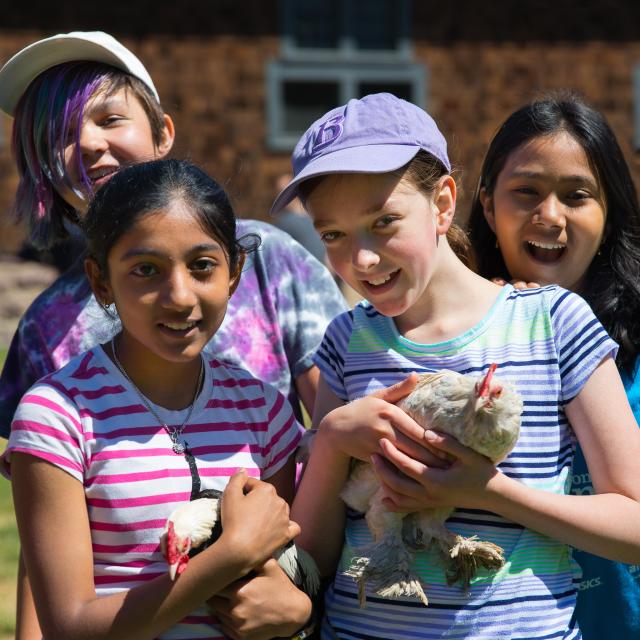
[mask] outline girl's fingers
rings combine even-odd
[[[390,415],[390,419],[394,428],[399,432],[416,442],[422,445],[424,442],[423,438],[425,429],[412,418],[403,410],[394,405],[389,409]]]
[[[409,376],[400,382],[381,390],[375,392],[370,396],[376,397],[392,404],[399,401],[413,391],[418,381],[418,375],[412,372]]]
[[[423,437],[428,444],[458,459],[467,459],[471,456],[478,455],[476,452],[460,443],[457,439],[450,435],[439,432],[432,431],[428,429],[424,431]]]
[[[419,496],[424,495],[425,490],[417,478],[421,475],[417,470],[418,466],[425,470],[427,468],[396,450],[395,454],[385,451],[385,457],[374,454],[371,459],[374,470],[380,481],[386,488],[405,496]]]
[[[230,490],[231,493],[237,493],[242,491],[248,480],[252,480],[247,475],[246,469],[242,468],[232,475],[229,480],[225,489],[226,491]]]
[[[514,286],[514,288],[522,290],[525,289],[531,289],[540,288],[541,284],[534,282],[528,282],[520,280],[514,280],[510,283]]]
[[[415,480],[419,479],[426,470],[427,466],[421,462],[407,455],[398,449],[392,442],[385,438],[380,439],[380,446],[385,458],[378,457],[374,467],[378,470],[392,474],[392,470],[384,463],[385,459],[394,465],[394,467],[405,475]],[[372,459],[377,457],[373,455]]]
[[[290,540],[294,539],[296,537],[301,533],[301,529],[300,525],[296,522],[290,519],[288,534]]]
[[[383,488],[384,494],[383,503],[389,511],[400,512],[410,512],[437,505],[429,503],[425,487],[418,482],[396,471],[386,459],[374,454],[371,461],[377,476]]]
[[[441,468],[447,468],[450,463],[450,454],[431,447],[423,440],[419,443],[397,431],[394,445],[401,451],[412,458],[430,467]]]

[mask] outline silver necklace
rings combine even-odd
[[[187,450],[187,442],[183,443],[178,440],[187,425],[193,411],[200,388],[202,384],[204,372],[204,365],[201,355],[200,360],[201,365],[199,373],[194,396],[192,402],[189,407],[186,418],[179,427],[170,428],[162,418],[155,411],[148,400],[135,384],[127,373],[117,356],[115,346],[115,335],[111,340],[111,346],[113,358],[116,365],[119,370],[132,387],[151,414],[155,417],[165,430],[169,436],[172,442],[172,449],[177,454],[186,454]]]

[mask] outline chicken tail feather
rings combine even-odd
[[[277,560],[280,566],[289,578],[296,586],[300,588],[312,598],[316,595],[320,587],[320,574],[317,565],[311,556],[303,549],[293,544],[284,548],[277,556]]]
[[[483,568],[489,571],[498,571],[504,564],[503,549],[491,542],[478,540],[477,535],[466,538],[456,535],[456,542],[449,552],[447,575],[447,581],[450,586],[458,582],[468,592],[471,580],[475,577],[479,569]]]

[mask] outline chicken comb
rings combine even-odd
[[[484,398],[489,394],[491,379],[497,367],[497,363],[492,363],[489,368],[484,378],[480,383],[476,385],[476,392],[479,398]]]
[[[167,563],[170,565],[178,562],[180,556],[177,550],[177,543],[176,545],[177,538],[173,522],[169,521],[167,526],[166,539],[166,547]]]

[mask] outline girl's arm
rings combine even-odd
[[[41,640],[42,634],[39,625],[29,581],[24,563],[22,552],[20,552],[19,561],[17,582],[16,613],[16,640]]]
[[[289,520],[287,505],[268,484],[248,478],[243,472],[232,477],[224,494],[222,513],[225,529],[217,542],[190,561],[188,569],[173,583],[167,573],[128,591],[97,598],[94,587],[92,544],[84,492],[82,484],[56,466],[30,455],[13,452],[11,462],[15,508],[25,561],[32,587],[40,624],[45,637],[102,639],[153,638],[175,624],[214,594],[265,561],[275,550],[297,534],[299,528]]]
[[[314,365],[299,375],[295,379],[295,387],[301,402],[310,416],[313,413],[319,381],[320,375],[318,367]]]
[[[627,401],[623,386],[613,360],[609,356],[595,370],[578,395],[566,406],[566,412],[582,447],[597,494],[590,496],[559,495],[529,487],[499,472],[486,458],[459,444],[454,438],[429,431],[406,433],[417,439],[428,437],[432,444],[457,457],[448,470],[433,469],[403,454],[389,440],[382,443],[385,459],[394,464],[395,470],[379,456],[375,458],[375,466],[389,497],[388,506],[401,511],[413,511],[421,508],[441,505],[487,509],[529,528],[591,553],[614,560],[636,564],[640,561],[640,432]]]
[[[345,506],[338,495],[348,475],[350,457],[342,453],[338,447],[331,447],[329,428],[321,421],[332,409],[342,406],[343,402],[334,394],[321,375],[311,424],[318,429],[312,444],[312,448],[292,508],[292,517],[301,527],[301,533],[296,542],[308,551],[315,560],[323,576],[331,575],[335,569],[341,548],[344,528]]]
[[[292,518],[301,525],[302,532],[297,542],[311,553],[324,576],[333,575],[342,547],[346,513],[345,505],[339,495],[348,477],[352,457],[363,460],[368,460],[372,452],[378,450],[378,440],[385,436],[397,442],[395,427],[397,423],[406,422],[415,423],[406,413],[393,404],[412,391],[417,381],[417,376],[413,375],[400,383],[345,405],[331,390],[326,381],[321,377],[313,420],[314,425],[319,427],[313,442],[310,456],[292,507]]]
[[[269,477],[264,479],[264,481],[274,486],[278,495],[285,500],[288,504],[292,504],[295,493],[295,482],[296,466],[295,455],[293,452],[289,457],[287,461],[279,470]]]
[[[310,598],[292,583],[275,560],[270,559],[263,565],[255,569],[250,579],[236,581],[220,591],[208,601],[208,605],[220,621],[221,629],[229,636],[235,638],[250,638],[254,640],[291,636],[308,622],[312,613],[312,606]],[[290,503],[295,493],[295,455],[291,455],[283,467],[265,481],[273,485],[279,495]]]

